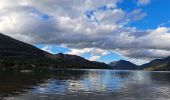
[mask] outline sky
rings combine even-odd
[[[0,32],[4,34],[12,37],[19,40],[32,44],[41,49],[49,52],[54,54],[58,53],[62,53],[76,55],[83,57],[92,61],[98,61],[108,63],[112,61],[116,61],[121,59],[130,61],[134,63],[139,65],[150,61],[154,59],[164,58],[165,57],[170,56],[170,0],[104,0],[0,0]]]

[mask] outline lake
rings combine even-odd
[[[163,72],[131,71],[123,71],[101,70],[55,70],[51,71],[47,70],[38,70],[31,72],[21,72],[9,70],[10,71],[0,71],[0,99],[9,100],[166,100],[170,99],[170,72]]]

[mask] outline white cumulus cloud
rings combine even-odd
[[[63,45],[71,49],[70,54],[83,55],[81,54],[90,53],[93,57],[93,59],[99,59],[99,56],[104,56],[108,54],[108,50],[115,51],[121,53],[124,57],[128,57],[133,59],[137,58],[144,59],[157,58],[164,57],[169,55],[170,47],[170,27],[159,27],[156,29],[148,29],[142,31],[134,27],[128,27],[129,23],[137,21],[143,18],[148,15],[141,9],[134,9],[128,12],[118,7],[117,4],[123,2],[122,0],[101,0],[100,2],[97,0],[43,0],[39,1],[33,0],[0,0],[0,32],[26,42],[34,44],[41,44],[50,45],[48,44],[57,45]],[[151,0],[137,0],[137,5],[147,5]],[[44,50],[49,51],[49,47],[45,47]]]

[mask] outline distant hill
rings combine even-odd
[[[113,69],[120,70],[137,70],[140,68],[138,66],[128,61],[122,60],[118,61],[114,61],[109,64],[111,66],[112,66]]]
[[[117,61],[112,62],[108,65],[104,63],[91,61],[85,59],[79,56],[74,55],[62,54],[63,53],[55,54],[51,54],[36,47],[18,40],[12,38],[8,36],[4,35],[0,33],[0,68],[19,68],[23,69],[36,68],[47,68],[51,67],[60,68],[69,68],[88,69],[107,69],[126,70],[139,70],[144,69],[144,70],[163,71],[170,71],[170,56],[166,58],[160,59],[156,59],[146,64],[139,66],[136,65],[128,61],[123,60]]]
[[[148,70],[157,71],[170,71],[170,55],[169,57],[161,59],[156,59],[148,63],[141,66],[144,70]]]
[[[104,63],[92,61],[87,60],[79,56],[75,55],[71,55],[59,53],[60,54],[56,54],[55,57],[56,58],[58,62],[57,62],[60,68],[61,66],[61,69],[64,65],[67,69],[67,65],[68,66],[72,68],[79,68],[94,69],[110,69],[112,68],[108,65]]]
[[[0,33],[0,68],[8,68],[6,67],[15,68],[33,68],[44,67],[48,67],[65,68],[81,68],[85,69],[89,68],[89,69],[93,68],[94,69],[109,69],[112,68],[108,65],[104,63],[96,62],[89,61],[81,57],[74,55],[61,54],[61,53],[54,55],[44,51],[36,47],[26,43],[19,41],[8,36],[4,35]]]

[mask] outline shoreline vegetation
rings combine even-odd
[[[38,48],[34,46],[15,39],[0,33],[0,69],[8,69],[6,68],[13,69],[18,69],[25,70],[36,69],[46,68],[48,69],[53,68],[76,69],[103,69],[122,70],[142,70],[161,71],[170,71],[170,57],[165,58],[161,59],[156,59],[152,61],[149,63],[139,66],[136,65],[128,61],[121,60],[119,61],[109,63],[111,64],[106,64],[102,62],[90,61],[86,59],[76,55],[71,55],[59,53],[57,54],[51,54]]]

